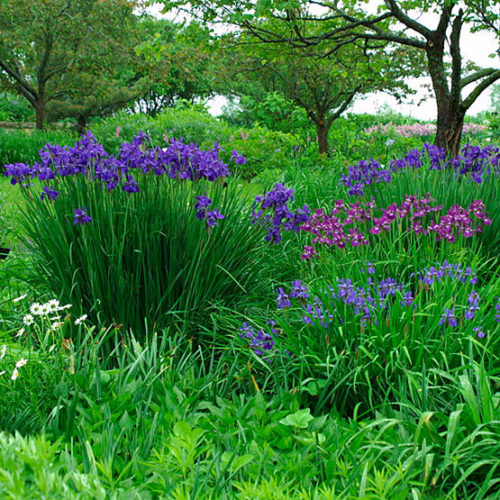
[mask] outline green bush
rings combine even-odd
[[[34,117],[34,108],[29,104],[25,98],[5,92],[0,92],[0,121],[28,122]]]
[[[212,147],[216,141],[226,152],[226,158],[235,149],[246,157],[248,161],[245,165],[239,166],[234,173],[248,180],[266,169],[285,170],[291,163],[295,154],[294,148],[299,142],[294,136],[280,132],[270,131],[264,128],[257,127],[249,129],[233,129],[226,123],[211,116],[206,112],[191,110],[167,109],[153,118],[142,115],[121,114],[116,117],[103,121],[91,127],[91,131],[109,152],[116,153],[123,142],[128,142],[141,130],[149,135],[153,144],[166,146],[171,138],[182,139],[187,143],[196,143],[203,147]]]
[[[240,101],[239,105],[235,105],[224,108],[223,119],[236,128],[241,127],[249,128],[253,126],[260,126],[274,131],[278,131],[294,135],[298,135],[304,138],[308,135],[312,135],[313,125],[308,119],[306,111],[302,108],[295,105],[292,101],[287,99],[281,94],[277,92],[268,92],[261,99],[257,99],[247,96],[243,96]]]

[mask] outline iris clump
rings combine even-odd
[[[364,326],[369,322],[378,323],[376,310],[388,310],[395,301],[396,295],[401,297],[400,303],[405,307],[412,307],[414,298],[411,292],[405,289],[408,287],[390,276],[377,281],[369,277],[365,286],[356,286],[351,279],[338,279],[336,286],[328,286],[321,297],[317,295],[309,301],[302,301],[302,308],[303,312],[302,321],[308,325],[319,325],[327,330],[335,320],[337,325],[343,325],[346,320],[346,311],[345,306],[356,316],[361,318],[361,322]]]
[[[151,147],[145,134],[139,133],[130,143],[123,143],[116,156],[109,155],[90,133],[71,147],[46,145],[40,155],[40,161],[31,167],[8,166],[7,171],[12,183],[27,185],[20,190],[29,208],[21,222],[37,275],[47,290],[84,308],[92,321],[100,320],[107,324],[123,325],[139,334],[145,331],[145,322],[163,327],[194,329],[197,321],[204,322],[214,308],[232,306],[259,287],[267,278],[262,270],[270,247],[264,243],[265,227],[249,227],[251,207],[237,184],[221,181],[230,174],[228,166],[219,158],[221,151],[217,144],[211,150],[202,150],[197,146],[172,139],[167,148]],[[233,153],[231,162],[243,162],[244,157]],[[32,195],[33,190],[42,191],[43,197]],[[79,233],[85,225],[85,235]]]
[[[412,274],[412,276],[416,276],[426,285],[431,285],[434,283],[438,283],[445,279],[449,279],[457,281],[461,283],[474,285],[478,282],[477,273],[470,267],[464,267],[459,264],[451,264],[445,260],[441,263],[422,270],[417,273]]]
[[[320,289],[318,293],[314,293],[299,281],[292,282],[289,293],[281,287],[276,291],[277,309],[295,309],[296,305],[300,307],[302,324],[318,327],[327,331],[345,327],[353,321],[358,321],[363,328],[370,326],[378,327],[385,317],[388,321],[394,314],[400,319],[405,309],[412,311],[408,318],[414,318],[414,314],[418,311],[422,314],[435,306],[436,300],[443,299],[442,292],[448,288],[446,282],[456,283],[453,299],[454,304],[441,310],[438,324],[444,328],[454,328],[465,321],[483,322],[496,312],[496,321],[500,322],[500,299],[495,306],[486,303],[481,307],[481,297],[477,291],[468,289],[477,283],[476,273],[470,267],[444,262],[412,274],[409,281],[404,282],[388,276],[377,279],[372,276],[373,265],[368,262],[360,274],[366,273],[363,282],[358,284],[351,278],[339,278],[335,285],[327,285]],[[476,336],[482,339],[485,335],[482,327],[475,326],[470,330],[484,334]],[[438,287],[428,288],[434,282]],[[299,299],[298,303],[291,299]],[[422,284],[426,285],[424,291]],[[448,300],[445,294],[444,299]]]
[[[456,204],[443,213],[443,205],[432,205],[437,201],[428,194],[421,197],[407,195],[400,205],[394,203],[384,208],[379,209],[373,201],[365,202],[347,203],[342,200],[335,200],[333,209],[327,215],[322,208],[315,210],[313,214],[299,229],[314,236],[310,245],[304,247],[302,260],[308,260],[317,254],[315,245],[335,246],[343,250],[349,244],[353,247],[369,244],[367,234],[378,235],[384,231],[390,231],[392,227],[397,226],[399,232],[409,231],[415,234],[422,234],[426,236],[435,235],[436,242],[445,241],[454,243],[459,235],[470,239],[474,234],[482,232],[484,226],[491,225],[491,219],[482,200],[474,200],[466,209]],[[405,229],[400,223],[407,219],[409,227]],[[376,216],[378,210],[382,214]]]
[[[373,218],[371,212],[374,207],[374,202],[368,202],[364,203],[358,202],[352,204],[346,203],[342,200],[334,200],[334,207],[329,214],[326,214],[323,209],[317,209],[304,224],[299,227],[301,231],[313,234],[312,245],[304,247],[302,259],[307,260],[316,254],[314,245],[318,244],[330,246],[335,246],[341,249],[345,248],[348,243],[354,247],[361,245],[368,245],[368,241],[366,237],[356,225],[368,222]]]
[[[466,145],[455,159],[448,159],[445,150],[434,145],[424,144],[423,148],[409,151],[403,158],[393,158],[388,166],[382,165],[377,160],[361,161],[355,165],[348,167],[348,172],[341,175],[340,183],[347,187],[349,196],[363,196],[365,187],[378,183],[392,183],[394,173],[403,170],[411,170],[420,169],[428,163],[429,170],[450,170],[459,176],[469,176],[469,180],[476,183],[481,183],[485,176],[500,176],[500,155],[499,148],[491,145],[481,148],[480,146]]]
[[[270,191],[262,195],[256,196],[253,208],[252,217],[252,224],[259,223],[265,225],[267,229],[266,241],[278,243],[282,240],[282,231],[293,231],[298,232],[301,224],[308,220],[310,212],[309,208],[305,205],[293,213],[288,204],[294,201],[294,190],[285,188],[282,183],[276,183],[275,187]]]
[[[96,182],[109,191],[120,188],[127,193],[136,193],[140,191],[138,177],[143,175],[166,176],[171,179],[177,179],[194,181],[203,180],[213,182],[220,178],[231,175],[227,165],[220,158],[221,147],[216,143],[212,149],[203,150],[193,143],[187,144],[172,137],[167,148],[148,147],[149,137],[140,131],[130,143],[123,143],[117,156],[108,154],[89,130],[73,147],[46,144],[40,152],[40,160],[31,166],[20,163],[6,165],[4,175],[11,178],[11,184],[29,185],[30,180],[37,179],[45,182],[72,176],[82,176]],[[48,199],[55,200],[60,193],[51,186],[44,186],[41,195],[41,200]],[[224,218],[217,209],[204,215],[208,226],[216,225],[218,220]],[[246,160],[243,156],[233,150],[230,160],[241,166]],[[79,218],[77,223],[86,223],[91,221]]]

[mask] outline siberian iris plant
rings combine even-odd
[[[457,333],[463,336],[474,334],[478,339],[485,338],[487,329],[481,325],[493,326],[493,314],[497,311],[496,321],[499,321],[500,300],[496,305],[489,303],[481,304],[481,296],[474,288],[477,282],[475,271],[470,268],[444,261],[411,275],[409,281],[402,281],[389,276],[375,278],[372,272],[366,273],[366,269],[374,270],[372,264],[368,262],[361,273],[362,283],[350,278],[339,278],[335,284],[324,285],[318,290],[317,286],[310,288],[298,280],[291,282],[290,287],[279,287],[276,292],[277,309],[287,309],[286,317],[299,318],[305,327],[316,327],[325,332],[327,341],[331,341],[333,335],[349,332],[358,331],[364,332],[368,329],[379,331],[389,328],[390,321],[414,322],[418,312],[419,316],[417,329],[426,327],[423,323],[427,317],[430,325],[438,323],[441,333],[456,329],[461,325]],[[445,304],[444,308],[439,307],[438,302]],[[409,325],[402,327],[406,332]],[[470,315],[471,308],[475,313]],[[451,298],[454,302],[449,306]]]
[[[345,248],[348,244],[353,247],[369,244],[368,234],[377,235],[396,227],[399,232],[406,231],[400,223],[404,220],[408,221],[408,231],[430,237],[435,236],[436,242],[445,241],[452,243],[460,236],[467,238],[482,232],[483,227],[492,224],[482,200],[475,200],[466,209],[458,205],[453,206],[443,214],[443,205],[433,205],[436,201],[428,194],[421,197],[407,195],[401,204],[394,203],[384,208],[377,208],[373,201],[365,202],[346,203],[342,200],[335,200],[333,209],[327,214],[323,209],[316,209],[310,218],[299,227],[301,231],[313,234],[311,245],[304,247],[302,259],[308,260],[317,254],[315,245],[335,246],[341,249]]]
[[[298,232],[301,224],[308,220],[310,212],[309,208],[305,205],[293,213],[288,204],[294,201],[294,190],[285,188],[282,183],[276,183],[275,187],[270,191],[262,195],[256,197],[253,208],[253,218],[252,223],[259,223],[264,225],[267,229],[266,241],[277,243],[282,240],[282,231],[293,231]]]
[[[360,161],[357,165],[349,166],[347,172],[341,175],[340,183],[347,187],[350,196],[364,196],[364,187],[377,183],[392,183],[394,173],[406,169],[411,170],[423,168],[427,162],[429,170],[450,170],[459,176],[468,176],[470,182],[481,183],[485,177],[500,176],[500,149],[491,145],[482,148],[478,146],[466,145],[457,157],[451,160],[447,158],[444,149],[428,144],[424,144],[424,148],[412,150],[403,157],[392,159],[388,166],[381,165],[378,161],[372,159],[368,161]]]
[[[172,138],[165,148],[152,147],[145,134],[138,134],[131,142],[123,143],[117,155],[108,154],[91,134],[86,134],[72,148],[46,144],[41,153],[40,160],[33,166],[7,167],[7,175],[29,187],[21,189],[31,209],[20,217],[36,273],[45,288],[88,312],[91,322],[98,316],[106,324],[122,324],[138,333],[144,332],[145,321],[165,327],[193,329],[208,319],[216,306],[234,307],[245,297],[256,292],[268,278],[262,270],[270,267],[268,252],[273,251],[263,242],[266,230],[261,227],[248,228],[252,209],[237,184],[222,182],[230,173],[228,165],[221,160],[221,151],[217,143],[208,151]],[[54,190],[61,192],[51,204],[30,192],[44,188],[46,194]],[[231,162],[243,162],[242,155],[233,155]],[[32,314],[25,321],[27,326],[37,317]],[[79,230],[83,224],[89,226],[83,235]]]

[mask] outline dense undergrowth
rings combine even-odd
[[[151,140],[135,133],[146,125],[123,119],[109,122],[107,139],[96,130],[71,148],[46,147],[36,165],[7,165],[0,187],[5,203],[1,208],[0,246],[12,246],[9,258],[0,260],[0,428],[0,491],[4,497],[32,498],[494,498],[500,485],[500,366],[499,362],[500,284],[498,252],[500,225],[498,149],[486,146],[465,150],[454,164],[422,147],[422,138],[402,138],[399,151],[379,135],[367,146],[372,152],[360,157],[346,137],[338,155],[315,164],[307,147],[280,151],[286,163],[275,169],[270,152],[262,156],[272,169],[243,149],[246,139],[224,139],[225,130],[200,128],[181,116],[179,128],[185,119],[184,143],[150,130]],[[204,129],[200,148],[187,144]],[[220,133],[223,152],[211,147]]]

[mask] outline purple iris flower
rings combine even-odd
[[[79,224],[85,225],[86,224],[92,221],[92,219],[87,213],[86,208],[85,206],[80,209],[75,209],[74,214],[74,225]]]
[[[58,190],[57,192],[51,185],[50,187],[44,186],[40,197],[42,201],[46,198],[48,198],[52,200],[56,200],[59,194]]]
[[[289,296],[284,292],[283,288],[279,287],[277,294],[277,307],[280,309],[284,309],[288,307],[290,307],[291,303],[289,299]]]
[[[215,210],[207,212],[206,215],[206,220],[207,226],[208,226],[212,227],[217,225],[218,224],[217,220],[220,220],[225,218],[225,216],[224,215],[220,213],[218,209],[215,209]]]
[[[483,331],[481,326],[477,326],[479,327],[474,327],[473,330],[478,338],[484,338],[485,336],[485,335],[484,331]]]

